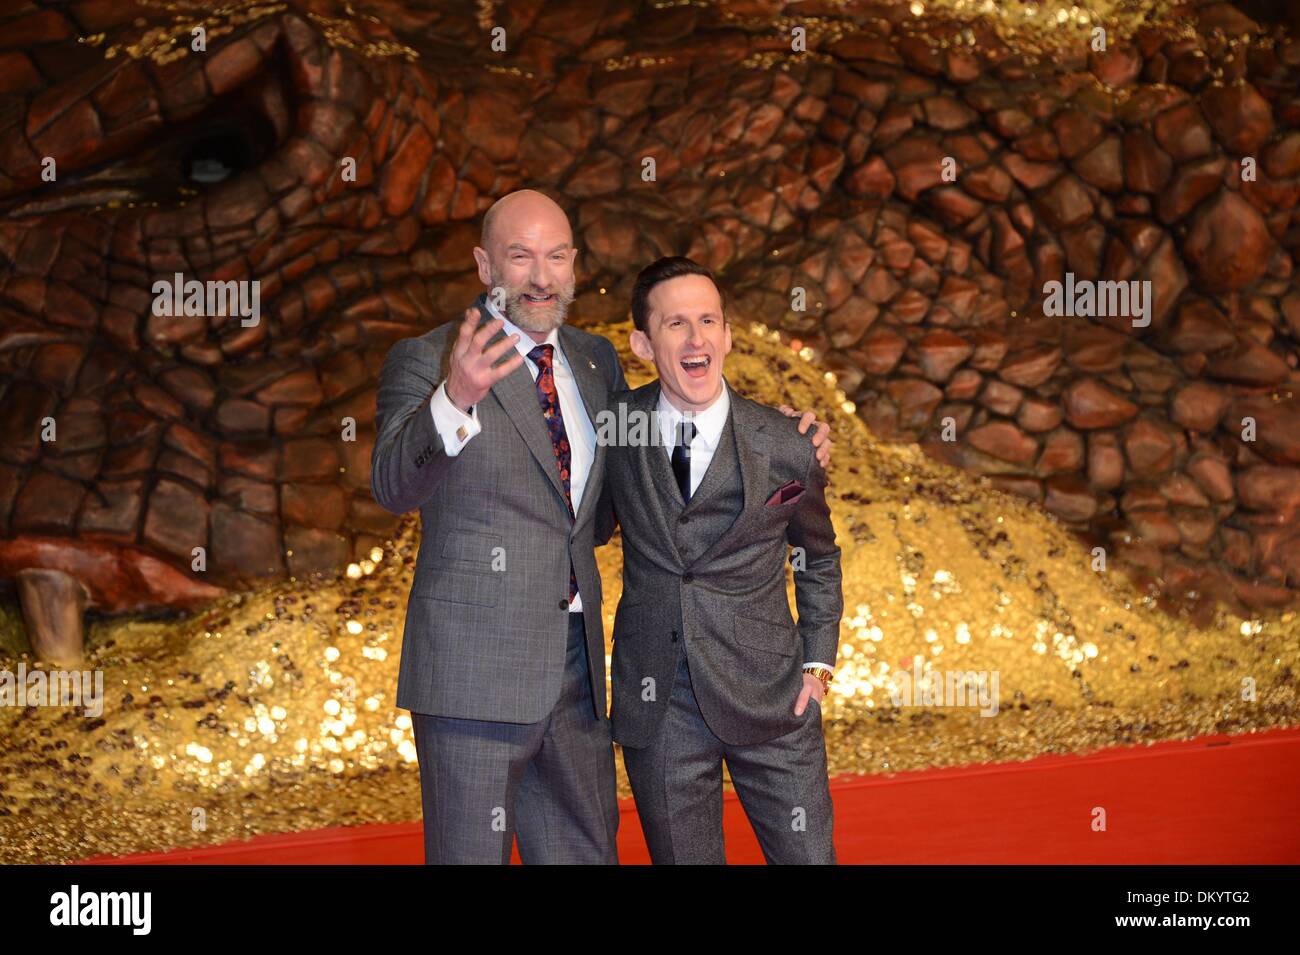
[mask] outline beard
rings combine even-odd
[[[545,334],[565,323],[568,308],[574,300],[575,290],[573,283],[542,293],[535,293],[530,286],[513,287],[493,275],[493,286],[503,288],[506,292],[504,312],[511,322],[525,331]],[[551,294],[555,296],[554,301],[542,308],[524,303],[523,296],[531,292],[538,294]]]

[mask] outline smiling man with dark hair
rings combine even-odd
[[[655,363],[659,380],[610,400],[629,416],[649,416],[661,433],[657,441],[611,446],[606,462],[612,513],[603,512],[596,539],[607,539],[616,520],[623,530],[623,595],[615,618],[611,717],[615,742],[620,742],[647,844],[656,863],[723,863],[721,768],[724,760],[768,862],[833,863],[832,811],[819,709],[837,653],[842,602],[840,556],[824,493],[827,479],[812,446],[787,416],[735,393],[721,374],[732,340],[720,292],[709,270],[684,257],[662,258],[641,272],[633,290],[631,348],[641,359]],[[784,570],[790,544],[799,624],[791,618]]]

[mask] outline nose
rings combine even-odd
[[[545,290],[549,289],[551,282],[551,275],[550,268],[545,259],[535,259],[529,272],[529,280],[533,287],[540,290]]]

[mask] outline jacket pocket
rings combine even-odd
[[[421,589],[419,596],[430,598],[434,600],[485,607],[496,607],[500,599],[503,575],[486,570],[478,573],[439,567],[429,589]]]
[[[749,648],[790,657],[795,656],[797,630],[791,625],[783,626],[771,621],[736,615],[734,619],[734,638],[737,643]]]
[[[444,540],[440,556],[444,559],[480,565],[485,569],[490,569],[495,558],[500,557],[508,560],[508,555],[501,547],[501,535],[489,534],[454,529]]]

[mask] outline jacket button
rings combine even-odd
[[[567,610],[569,606],[569,601],[566,599],[561,599],[558,605],[560,610]]]
[[[682,580],[685,583],[691,583],[693,580],[693,573],[688,572],[683,575]]]
[[[679,517],[679,522],[683,524],[689,523],[689,517],[684,514]]]
[[[676,630],[671,631],[671,642],[678,642],[678,635]]]

